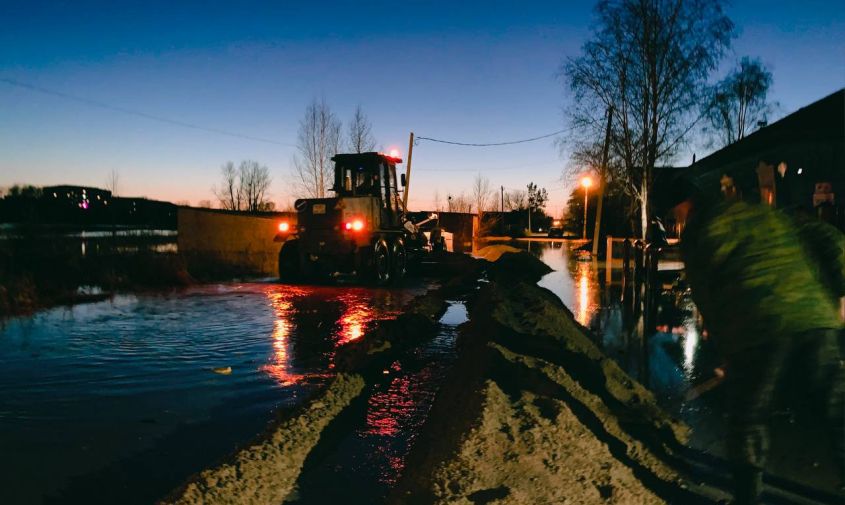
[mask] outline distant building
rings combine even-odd
[[[0,223],[48,225],[67,225],[75,227],[122,226],[167,229],[176,229],[176,206],[171,203],[139,198],[114,197],[110,191],[92,187],[68,185],[45,186],[37,192],[19,196],[8,196],[0,200]]]
[[[112,198],[112,192],[98,188],[66,185],[59,185],[57,186],[47,186],[42,188],[42,198],[48,205],[71,210],[77,209],[85,211],[106,208]]]

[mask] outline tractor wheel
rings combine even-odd
[[[295,281],[301,278],[302,272],[300,267],[299,248],[298,240],[293,239],[284,243],[279,253],[278,263],[279,269],[279,277],[281,281]]]
[[[405,245],[403,239],[398,238],[393,242],[391,270],[392,277],[391,282],[399,284],[405,276],[407,268],[407,255]]]
[[[381,286],[388,284],[391,279],[391,261],[388,245],[384,239],[379,239],[375,244],[373,251],[373,269],[372,271],[375,284]]]

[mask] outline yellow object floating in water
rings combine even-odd
[[[227,366],[225,367],[216,367],[212,369],[213,372],[218,374],[225,375],[229,375],[233,372],[231,366]]]

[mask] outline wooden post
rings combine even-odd
[[[412,154],[414,142],[414,133],[410,131],[409,145],[407,157],[406,168],[406,184],[404,189],[403,202],[403,206],[406,213],[408,210],[408,200],[411,174]]]
[[[603,202],[604,190],[609,154],[610,135],[611,131],[613,109],[610,106],[607,111],[607,119],[606,134],[602,158],[602,164],[600,168],[597,198],[597,205],[595,222],[593,240],[592,254],[595,258],[598,253],[598,244],[603,208]]]
[[[623,251],[622,260],[623,264],[622,283],[622,296],[623,302],[627,302],[627,294],[626,292],[631,282],[630,276],[631,276],[630,262],[631,258],[631,243],[629,238],[626,238],[623,243]]]
[[[661,287],[658,283],[658,266],[661,249],[653,244],[649,244],[646,259],[647,266],[645,287],[646,285],[646,296],[644,320],[644,327],[642,336],[643,350],[643,374],[642,381],[644,385],[649,386],[650,378],[650,374],[649,365],[650,357],[648,353],[649,349],[649,340],[652,333],[656,331],[656,320],[658,305],[658,301]]]
[[[608,234],[606,241],[606,254],[605,256],[606,266],[605,270],[606,274],[606,282],[609,286],[612,281],[612,267],[613,255],[612,251],[613,241],[613,237]]]

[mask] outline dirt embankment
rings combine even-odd
[[[479,504],[598,503],[701,503],[700,498],[686,491],[673,467],[675,452],[686,439],[689,428],[662,412],[652,395],[601,353],[557,298],[534,283],[548,269],[531,256],[506,252],[488,271],[490,281],[471,306],[470,320],[461,333],[459,362],[433,407],[430,419],[408,459],[405,474],[392,495],[391,503]]]
[[[364,393],[373,378],[381,375],[384,365],[396,359],[397,353],[418,345],[437,333],[439,319],[448,307],[446,299],[474,288],[480,271],[477,261],[458,255],[448,255],[443,258],[444,268],[451,274],[449,282],[411,301],[396,319],[379,321],[374,328],[358,340],[339,349],[335,357],[335,363],[338,374],[325,389],[273,424],[262,437],[236,452],[223,463],[193,476],[183,485],[159,503],[179,505],[236,504],[282,504],[294,488],[308,454],[314,449],[326,429],[353,401]]]
[[[280,423],[266,436],[238,452],[230,461],[202,472],[170,497],[160,502],[174,505],[225,504],[280,504],[292,489],[308,454],[318,441],[324,428],[363,391],[365,384],[362,376],[339,374],[327,388],[298,412]]]

